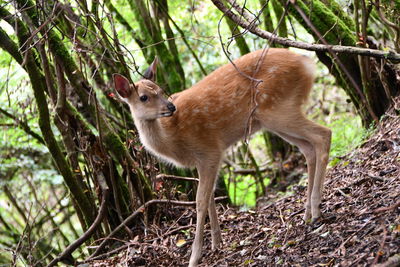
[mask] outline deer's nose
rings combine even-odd
[[[170,102],[167,104],[167,108],[172,112],[176,111],[176,109],[175,105]]]

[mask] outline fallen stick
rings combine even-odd
[[[133,213],[129,216],[119,225],[105,238],[104,239],[96,249],[94,253],[87,259],[90,260],[97,256],[111,238],[124,227],[128,225],[134,218],[144,211],[144,209],[148,207],[153,204],[170,204],[186,206],[195,206],[197,202],[193,201],[180,201],[164,199],[154,199],[145,203],[141,206]],[[220,201],[227,198],[226,196],[222,197],[219,197],[215,198],[215,202]]]

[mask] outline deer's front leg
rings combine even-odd
[[[199,184],[196,196],[196,207],[197,217],[195,238],[192,247],[192,251],[189,263],[189,267],[196,267],[201,256],[203,243],[204,227],[205,219],[210,203],[210,198],[213,194],[214,186],[215,179],[218,171],[219,165],[206,166],[200,166],[197,168],[199,173]],[[216,217],[215,205],[214,203],[214,211]],[[214,160],[212,164],[216,164]]]

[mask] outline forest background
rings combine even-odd
[[[196,188],[195,171],[175,169],[159,162],[143,150],[128,109],[116,97],[111,83],[112,73],[120,73],[137,81],[156,55],[160,61],[157,80],[169,95],[187,88],[218,67],[250,51],[271,47],[287,47],[311,57],[318,63],[317,81],[305,112],[310,118],[331,128],[334,132],[331,153],[331,166],[335,165],[343,154],[358,145],[379,123],[380,118],[390,106],[400,87],[400,41],[400,1],[331,0],[295,1],[271,0],[249,1],[180,1],[176,0],[58,1],[0,0],[0,188],[0,263],[5,264],[42,266],[59,261],[69,262],[87,257],[93,250],[80,245],[84,242],[92,246],[100,244],[102,238],[115,231],[118,237],[133,236],[132,227],[158,221],[164,205],[191,205]],[[255,206],[258,198],[267,201],[277,195],[290,194],[292,185],[305,186],[305,162],[296,149],[272,134],[261,133],[238,144],[228,151],[218,182],[217,195],[232,205],[246,209]],[[121,223],[136,212],[142,212],[145,203],[160,204],[145,211],[143,215],[127,222],[128,227],[121,227]],[[170,199],[164,202],[156,199]]]

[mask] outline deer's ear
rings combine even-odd
[[[156,75],[156,71],[158,62],[158,58],[156,56],[153,61],[146,71],[144,73],[143,77],[152,81],[155,81]]]
[[[114,87],[117,93],[123,98],[128,98],[132,93],[132,92],[129,81],[127,78],[122,75],[118,74],[113,74],[113,77]]]

